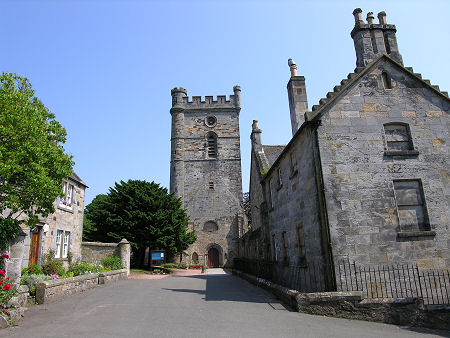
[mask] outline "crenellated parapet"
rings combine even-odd
[[[212,96],[205,96],[203,101],[202,96],[192,96],[190,99],[187,94],[187,90],[181,87],[179,88],[174,88],[171,90],[172,100],[172,108],[191,109],[200,109],[223,108],[233,108],[233,109],[241,107],[240,96],[241,90],[240,86],[234,86],[233,89],[234,95],[229,95],[228,100],[226,95],[217,95],[216,99]]]

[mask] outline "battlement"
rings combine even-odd
[[[203,101],[201,96],[194,96],[190,99],[187,94],[187,90],[181,87],[179,88],[174,88],[171,90],[172,100],[172,108],[195,108],[199,109],[204,108],[240,108],[240,94],[241,90],[240,86],[234,86],[233,89],[234,94],[229,96],[228,100],[226,95],[217,95],[217,99],[215,101],[213,96],[205,96]]]

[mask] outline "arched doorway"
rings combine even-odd
[[[211,247],[208,251],[208,267],[213,268],[219,267],[219,252],[215,247]]]
[[[195,251],[192,255],[192,263],[194,264],[198,264],[199,260],[198,255]]]

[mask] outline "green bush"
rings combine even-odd
[[[44,274],[49,275],[56,275],[61,276],[65,274],[65,270],[63,266],[63,262],[60,260],[55,259],[55,254],[53,250],[52,251],[51,249],[49,253],[45,255],[45,262],[42,266],[42,270]]]
[[[43,282],[49,278],[44,274],[32,274],[30,275],[26,275],[22,276],[21,283],[23,285],[27,285],[29,289],[31,294],[34,294],[35,292],[36,285]]]
[[[21,274],[22,276],[27,275],[39,275],[43,274],[42,268],[40,266],[36,265],[32,265],[28,267],[22,269]]]
[[[101,260],[101,266],[102,264],[104,268],[112,270],[118,270],[123,268],[123,265],[121,260],[120,257],[110,256],[106,257]]]
[[[21,229],[19,225],[19,221],[12,219],[7,218],[7,219],[0,218],[0,251],[2,251],[7,248],[8,248],[10,240],[11,240],[17,237],[21,233]]]
[[[181,269],[185,269],[186,267],[186,265],[177,263],[165,263],[160,265],[162,266],[160,267],[165,268],[167,268],[171,269],[169,268]]]
[[[73,273],[73,276],[77,276],[87,274],[100,272],[102,269],[102,267],[98,265],[89,263],[81,262],[77,262],[71,266],[70,267],[68,271],[68,273]]]

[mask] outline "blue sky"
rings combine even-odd
[[[410,66],[444,90],[450,90],[450,68],[448,64],[450,53],[448,15],[450,11],[450,1],[260,1],[113,1],[38,1],[2,0],[0,6],[2,17],[0,21],[0,70],[12,72],[29,78],[38,96],[64,126],[68,134],[66,149],[74,158],[76,171],[89,186],[86,195],[86,203],[119,180],[143,179],[169,186],[171,88],[181,86],[188,90],[188,95],[231,95],[233,85],[239,84],[242,89],[242,108],[240,118],[243,182],[243,190],[248,191],[251,121],[258,119],[264,144],[286,144],[291,136],[286,85],[290,75],[286,60],[291,57],[296,60],[300,74],[306,77],[309,108],[355,69],[356,58],[350,32],[354,24],[352,9],[361,7],[365,18],[368,12],[386,11],[388,23],[397,25],[397,39],[405,66]]]

